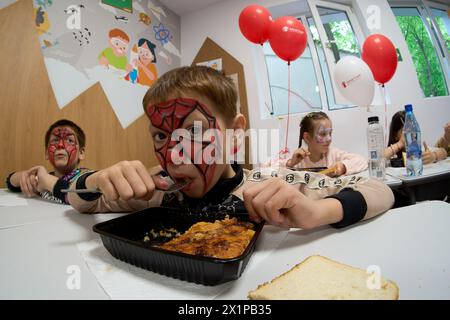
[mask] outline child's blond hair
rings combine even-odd
[[[218,111],[229,120],[233,119],[237,113],[236,109],[237,95],[234,83],[232,80],[220,72],[212,68],[204,66],[187,66],[174,69],[166,73],[155,82],[152,87],[148,90],[143,99],[143,107],[145,112],[149,105],[157,104],[168,100],[168,97],[173,94],[175,95],[187,92],[192,92],[205,97],[212,101],[217,107]]]

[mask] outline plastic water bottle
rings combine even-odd
[[[405,121],[403,131],[405,137],[406,151],[406,167],[408,176],[418,176],[422,175],[423,169],[422,157],[421,140],[421,131],[418,123],[413,113],[413,106],[409,104],[405,106]]]
[[[368,148],[369,156],[369,172],[370,176],[382,180],[385,178],[385,170],[384,147],[384,136],[383,127],[379,123],[379,117],[369,117],[368,119],[369,125],[367,129]]]

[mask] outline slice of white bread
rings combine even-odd
[[[381,278],[380,285],[380,289],[369,289],[367,284],[368,278],[374,275],[368,273],[364,270],[342,264],[321,256],[315,255],[308,258],[285,273],[277,277],[270,282],[259,286],[256,290],[249,292],[248,298],[254,300],[365,300],[395,300],[399,298],[399,289],[395,283]]]

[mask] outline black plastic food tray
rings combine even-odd
[[[225,214],[219,213],[195,214],[184,211],[161,207],[147,209],[121,217],[97,224],[93,227],[93,231],[100,234],[103,244],[113,257],[144,269],[182,280],[205,285],[215,285],[239,278],[246,266],[254,250],[257,240],[264,223],[254,224],[255,234],[243,254],[238,257],[230,259],[220,259],[193,255],[170,251],[155,247],[155,241],[144,242],[143,238],[150,229],[161,230],[165,228],[174,228],[182,233],[194,224],[200,221],[212,221],[225,218]],[[248,215],[244,213],[227,213],[230,218],[236,217],[241,221],[249,221]]]

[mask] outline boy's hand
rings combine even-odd
[[[99,188],[107,200],[115,200],[119,199],[126,200],[134,199],[147,200],[151,199],[156,188],[156,186],[161,189],[167,189],[169,184],[158,175],[152,176],[145,166],[139,161],[122,161],[108,168],[99,171],[93,174],[86,179],[86,188]],[[152,173],[157,175],[157,172]]]
[[[52,191],[54,186],[58,180],[57,176],[50,175],[47,171],[45,167],[41,166],[36,166],[30,169],[30,171],[34,174],[36,178],[31,182],[33,182],[33,186],[38,192],[42,192],[46,190],[48,191]]]
[[[315,226],[315,215],[318,208],[314,200],[308,198],[295,187],[289,184],[285,181],[279,178],[272,178],[255,184],[243,191],[244,203],[249,213],[250,218],[256,222],[260,222],[261,218],[271,224],[286,228],[293,227],[297,227],[309,229]]]
[[[291,168],[293,167],[304,159],[310,155],[310,152],[302,148],[300,148],[296,150],[290,159],[286,162],[286,166]]]
[[[31,169],[20,172],[20,186],[22,193],[23,193],[28,197],[32,197],[36,196],[37,192],[38,192],[35,186],[37,182],[36,178],[37,179],[35,171],[32,167]]]

